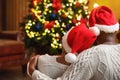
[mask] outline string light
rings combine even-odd
[[[93,7],[95,8],[99,6],[97,3],[94,3]]]
[[[33,40],[40,40],[46,37],[50,37],[49,36],[51,37],[47,39],[51,39],[50,44],[51,47],[56,49],[59,48],[61,49],[62,48],[61,39],[64,34],[66,34],[66,30],[67,31],[72,27],[76,25],[79,25],[80,24],[79,20],[80,21],[83,16],[83,14],[87,17],[87,14],[89,14],[88,9],[88,7],[86,5],[88,0],[69,0],[64,2],[66,3],[62,3],[60,4],[61,6],[62,8],[59,9],[60,6],[58,4],[57,6],[57,2],[54,6],[52,1],[51,3],[51,0],[42,0],[42,1],[38,3],[37,0],[32,0],[34,1],[33,5],[34,4],[32,8],[30,9],[32,14],[30,15],[32,15],[32,19],[28,20],[26,24],[25,25],[25,31],[27,35],[30,39],[33,38],[31,39],[36,38]],[[73,24],[72,20],[75,19],[79,21]],[[47,25],[48,23],[48,28],[44,27],[46,23]],[[77,2],[80,2],[80,7],[78,4],[76,7]],[[54,21],[54,23],[51,23],[51,21]],[[85,12],[83,13],[83,9]],[[52,7],[55,6],[55,8]],[[38,26],[35,25],[38,24]],[[52,15],[55,14],[54,16]],[[81,9],[78,9],[79,8]]]

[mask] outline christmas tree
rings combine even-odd
[[[29,10],[29,15],[26,16],[22,24],[23,24],[23,29],[26,35],[25,40],[25,44],[27,48],[33,47],[40,53],[57,54],[61,53],[62,49],[62,45],[61,41],[62,37],[70,28],[78,25],[82,22],[86,23],[87,26],[88,14],[89,14],[87,4],[88,6],[88,0],[32,0],[30,1]]]

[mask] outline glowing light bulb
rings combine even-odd
[[[99,6],[97,3],[94,3],[93,7],[95,8]]]
[[[71,1],[71,3],[75,1],[73,0],[69,0],[70,3]]]

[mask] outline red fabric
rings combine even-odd
[[[80,2],[76,2],[75,6],[78,7],[80,7],[81,3],[80,5]]]
[[[93,44],[96,39],[96,35],[91,31],[83,24],[80,24],[80,25],[73,28],[69,33],[67,39],[68,45],[71,47],[73,55],[75,52],[79,52],[78,53],[88,48],[93,45]]]
[[[117,23],[117,21],[111,9],[105,6],[100,6],[98,7],[93,9],[91,12],[89,20],[89,23],[91,27],[95,25],[96,24],[105,25],[109,25],[107,26],[112,25],[113,25]]]

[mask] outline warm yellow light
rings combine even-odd
[[[72,3],[75,1],[73,0],[67,0]]]
[[[94,3],[93,7],[95,8],[99,6],[97,3]]]
[[[56,33],[56,37],[59,37],[59,33]]]
[[[29,30],[26,30],[27,35],[29,32]]]
[[[45,3],[47,0],[44,0]]]
[[[49,29],[45,29],[45,33],[50,33],[50,30]]]
[[[47,34],[45,32],[41,34],[44,36]]]
[[[62,48],[62,44],[59,44],[59,47]]]
[[[52,13],[51,9],[50,11],[49,9],[49,13]]]
[[[68,18],[72,19],[72,16],[70,15],[68,15]]]
[[[41,38],[42,37],[37,37],[37,40],[40,40]]]
[[[71,19],[70,21],[69,19],[69,23],[72,23]]]
[[[78,17],[77,15],[77,20],[81,20],[81,15],[79,15]]]
[[[67,6],[69,6],[68,2],[66,5]]]
[[[55,48],[54,44],[51,43],[51,47]]]
[[[70,3],[70,6],[72,6],[72,3],[74,2]]]
[[[33,2],[35,6],[37,5],[37,1],[35,1]]]
[[[55,31],[54,28],[51,28],[51,30],[54,34]]]
[[[56,25],[58,28],[60,24],[59,23],[56,19],[55,21]]]
[[[57,44],[57,41],[55,40],[54,39],[53,44]]]
[[[35,24],[35,22],[32,23]]]
[[[26,25],[25,28],[26,29],[30,29],[30,26]]]
[[[62,8],[65,8],[65,5],[63,3]]]
[[[34,32],[32,31],[30,31],[30,36],[33,37],[34,37]]]
[[[39,36],[41,35],[37,32],[33,32],[35,33],[35,36]]]
[[[65,27],[66,26],[64,22],[62,23],[62,27]]]
[[[61,31],[63,31],[63,28],[60,28]]]
[[[86,1],[87,0],[78,0],[78,2],[82,3]]]

